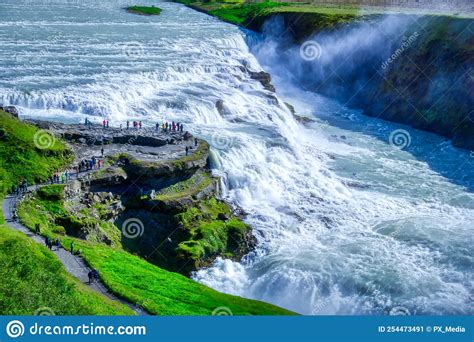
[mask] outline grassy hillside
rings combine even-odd
[[[425,14],[448,15],[455,15],[458,17],[465,17],[472,18],[474,14],[460,11],[456,12],[443,12],[428,8],[408,8],[384,6],[367,6],[357,5],[348,1],[345,5],[340,3],[334,4],[321,4],[294,2],[278,2],[266,1],[246,3],[245,1],[241,0],[201,1],[189,0],[175,0],[175,1],[186,5],[214,16],[220,19],[237,25],[248,26],[253,21],[259,18],[267,17],[273,14],[286,13],[313,15],[320,16],[354,16],[378,14],[408,14],[421,15]]]
[[[114,250],[105,246],[95,246],[79,241],[78,243],[86,260],[94,267],[98,269],[108,287],[121,296],[141,305],[152,313],[160,315],[211,315],[214,310],[221,307],[227,308],[235,315],[287,315],[292,313],[288,311],[266,303],[242,298],[221,293],[200,284],[180,274],[166,271],[155,266],[142,259],[121,250]]]
[[[72,161],[72,154],[65,144],[55,138],[49,133],[43,130],[39,130],[32,125],[23,123],[19,125],[19,121],[3,111],[0,111],[0,193],[2,194],[11,189],[12,184],[17,184],[26,178],[29,184],[40,183],[46,181],[51,174],[60,169]]]
[[[57,315],[134,315],[133,311],[123,304],[114,302],[95,292],[67,273],[63,266],[52,253],[43,246],[38,245],[21,233],[12,230],[0,223],[0,277],[1,281],[0,294],[0,315],[28,315],[39,314],[40,311]]]
[[[68,274],[62,265],[51,252],[44,247],[37,244],[22,234],[7,227],[0,211],[0,314],[7,315],[31,315],[41,311],[62,315],[111,315],[115,314],[126,315],[135,314],[128,307],[114,302],[103,296],[96,293]],[[0,205],[6,192],[13,185],[26,178],[30,184],[36,181],[43,181],[53,172],[64,166],[69,162],[71,155],[66,146],[59,141],[49,140],[47,133],[38,131],[35,127],[20,122],[4,112],[0,111]]]
[[[174,0],[190,7],[216,17],[224,21],[244,27],[256,31],[260,31],[263,24],[271,15],[282,14],[289,17],[293,16],[297,22],[302,22],[298,27],[298,37],[304,37],[319,29],[332,27],[352,21],[357,18],[368,13],[352,6],[332,7],[269,1],[254,3],[245,3],[241,1],[200,2],[191,0]]]
[[[162,315],[210,315],[216,309],[220,307],[226,307],[235,315],[287,315],[293,313],[269,304],[220,293],[196,282],[180,274],[164,270],[143,259],[123,250],[119,244],[114,247],[92,241],[87,241],[66,236],[64,227],[58,227],[54,222],[57,215],[68,215],[60,200],[60,191],[62,187],[54,185],[43,188],[32,198],[25,200],[19,208],[19,215],[23,223],[32,230],[36,223],[40,223],[42,234],[53,238],[60,238],[64,246],[69,246],[73,240],[76,247],[87,262],[99,271],[103,280],[109,289],[117,295],[140,305],[153,314]],[[226,229],[232,229],[237,234],[243,229],[241,221],[231,220],[227,223],[206,224],[195,220],[195,215],[206,215],[205,209],[200,213],[193,209],[182,214],[183,225],[193,225],[193,234],[206,237],[191,245],[181,246],[183,251],[190,253],[203,253],[202,250],[217,248],[220,241],[220,235]],[[210,208],[219,205],[215,202]]]

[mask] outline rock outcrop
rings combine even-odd
[[[94,126],[60,124],[48,122],[29,121],[67,140],[75,155],[73,167],[93,157],[103,162],[103,167],[78,174],[78,179],[71,182],[65,187],[61,198],[56,199],[64,209],[60,214],[51,216],[59,233],[127,250],[144,257],[163,268],[187,274],[203,266],[208,265],[218,256],[239,259],[253,248],[255,242],[250,227],[241,221],[241,217],[234,215],[232,208],[220,199],[220,180],[208,169],[209,145],[206,141],[195,138],[188,132],[166,132],[151,130],[124,130]],[[130,232],[130,221],[138,231]]]
[[[16,107],[14,106],[0,106],[0,110],[2,110],[7,113],[11,114],[13,117],[18,118],[19,113]]]

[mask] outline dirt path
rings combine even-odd
[[[65,267],[68,273],[79,279],[82,283],[87,285],[95,291],[115,301],[121,302],[129,307],[139,315],[150,315],[144,309],[123,299],[120,298],[109,292],[102,282],[96,281],[91,284],[88,283],[88,274],[91,269],[86,264],[83,258],[72,254],[68,251],[62,248],[55,247],[52,251]],[[35,241],[40,244],[44,244],[44,238],[41,236],[34,233],[16,219],[14,214],[18,203],[22,196],[16,196],[8,195],[3,202],[2,211],[7,225],[12,228],[23,233]],[[28,192],[35,190],[42,186],[32,186],[28,188]]]

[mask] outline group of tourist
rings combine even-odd
[[[133,128],[136,129],[141,129],[142,127],[142,121],[133,121],[132,124],[133,124]],[[129,129],[130,127],[130,123],[128,120],[126,123],[126,128]]]
[[[45,245],[46,245],[48,249],[53,250],[53,247],[56,247],[56,250],[59,250],[61,247],[61,243],[59,239],[53,239],[46,236],[45,239]]]
[[[23,193],[26,193],[28,190],[28,181],[25,179],[18,184],[19,185],[12,185],[11,192],[13,194],[18,196]]]
[[[90,159],[85,159],[80,162],[75,168],[76,173],[78,174],[82,172],[90,171],[94,169],[100,169],[103,165],[103,160],[99,159],[94,156]],[[101,152],[103,156],[103,149],[101,149]]]
[[[95,269],[91,269],[88,273],[89,284],[92,284],[93,281],[99,281],[99,272]]]
[[[156,123],[155,128],[157,132],[161,128],[163,132],[184,132],[184,127],[183,123],[171,121],[173,122],[164,121],[162,124]],[[133,129],[142,129],[143,126],[142,121],[130,121],[126,120],[126,128],[127,130],[133,127]],[[104,119],[102,122],[102,126],[104,129],[109,128],[109,120]],[[92,124],[90,120],[86,118],[84,125],[90,129]],[[120,130],[122,130],[122,124],[120,124]]]
[[[55,184],[63,183],[67,182],[70,178],[71,174],[67,170],[63,172],[57,172],[48,178],[51,184],[57,183]]]
[[[183,132],[184,128],[184,126],[183,124],[178,122],[176,124],[173,120],[171,123],[166,122],[163,122],[161,126],[162,130],[162,131],[166,132],[170,131],[171,132]],[[158,131],[160,126],[158,122],[156,125],[156,130]]]

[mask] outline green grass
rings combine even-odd
[[[266,2],[262,3],[255,3],[240,5],[242,4],[232,5],[224,4],[218,8],[209,10],[209,14],[217,17],[223,20],[236,24],[243,24],[247,21],[252,19],[258,16],[263,16],[275,11],[278,8],[282,8],[289,5],[287,3]]]
[[[131,6],[127,8],[127,11],[133,13],[144,15],[149,15],[147,16],[154,15],[158,15],[163,11],[159,8],[154,6],[149,7],[145,6]]]
[[[133,302],[138,303],[150,312],[159,315],[210,315],[217,307],[228,307],[234,315],[285,315],[292,314],[291,312],[266,303],[224,294],[211,289],[179,274],[166,271],[126,252],[102,246],[93,246],[82,241],[76,241],[76,245],[81,249],[83,255],[89,264],[99,271],[106,285],[115,293]]]
[[[31,200],[24,201],[19,209],[19,215],[26,226],[33,230],[36,223],[41,223],[41,233],[52,238],[60,238],[63,245],[67,248],[73,241],[88,264],[95,268],[100,272],[102,280],[111,291],[121,297],[142,306],[153,314],[166,315],[210,315],[214,309],[224,306],[229,308],[235,315],[287,315],[291,312],[266,303],[223,294],[211,289],[177,273],[166,271],[150,263],[119,248],[110,247],[95,241],[87,241],[55,233],[54,215],[43,209],[53,206],[48,199],[42,198],[39,194]],[[223,202],[219,202],[214,199],[202,203],[199,208],[194,207],[179,217],[185,227],[191,230],[194,237],[202,236],[200,240],[195,241],[207,252],[227,248],[227,233],[238,234],[248,227],[236,219],[231,219],[225,222],[219,221],[212,222],[219,212],[225,212],[230,216],[230,208]],[[55,191],[48,186],[41,191],[48,194]],[[62,208],[61,202],[56,201],[56,207]]]
[[[166,188],[159,191],[153,199],[166,202],[175,200],[180,199],[184,197],[191,197],[197,194],[207,187],[211,185],[215,180],[209,174],[202,172],[196,172],[193,176],[184,181],[178,182]]]
[[[0,315],[33,315],[38,309],[47,308],[57,315],[135,315],[133,311],[123,304],[115,302],[95,292],[67,273],[62,264],[57,259],[54,254],[44,247],[37,244],[21,233],[12,230],[4,225],[0,224],[0,277],[1,281],[0,294]]]
[[[58,315],[131,315],[135,313],[125,305],[114,302],[103,296],[94,292],[75,278],[69,275],[54,254],[21,233],[13,230],[6,226],[2,213],[0,211],[0,315],[31,315],[44,308]],[[47,148],[43,149],[36,146],[34,142],[35,135],[39,130],[33,126],[23,123],[0,110],[0,129],[2,133],[0,140],[0,179],[2,186],[0,193],[0,206],[6,191],[23,179],[28,179],[29,183],[45,181],[51,173],[60,169],[69,163],[72,155],[65,145],[59,141],[55,141]],[[55,200],[62,191],[60,187],[54,186],[41,191],[42,195],[54,203],[47,209],[52,212],[61,210]]]
[[[202,2],[187,0],[175,0],[178,2],[203,10],[212,15],[222,20],[235,24],[244,26],[258,17],[264,17],[271,14],[282,13],[314,13],[335,16],[343,15],[344,16],[357,16],[361,12],[359,8],[350,6],[336,7],[327,7],[307,4],[303,4],[284,2],[277,2],[267,1],[255,3],[245,3],[241,1],[236,1]]]
[[[34,194],[24,199],[20,204],[18,208],[18,213],[22,223],[26,226],[32,228],[39,223],[42,234],[51,238],[55,238],[61,235],[81,236],[89,241],[97,243],[105,242],[114,247],[121,247],[121,236],[120,231],[113,223],[106,220],[107,211],[103,203],[95,203],[90,209],[73,212],[64,207],[62,200],[64,185],[49,185],[43,187]]]
[[[366,15],[389,14],[428,15],[453,16],[471,18],[473,17],[472,13],[460,13],[437,11],[426,8],[415,9],[384,6],[360,6],[348,3],[344,4],[339,3],[335,4],[316,4],[296,2],[275,2],[264,0],[266,1],[246,3],[240,0],[203,1],[185,0],[175,0],[175,1],[204,11],[225,21],[240,25],[244,25],[256,18],[278,13],[295,13],[320,14],[332,16],[357,16]]]
[[[17,184],[24,179],[28,180],[28,184],[41,183],[46,181],[51,174],[63,168],[71,162],[73,157],[71,152],[64,143],[59,140],[54,138],[51,134],[45,131],[41,131],[32,125],[23,123],[19,125],[19,121],[3,111],[0,111],[0,156],[0,193],[3,194],[10,190],[13,184]]]

